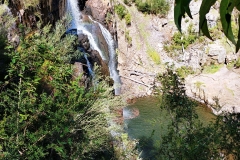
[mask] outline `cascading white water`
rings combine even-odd
[[[121,83],[119,75],[117,69],[117,64],[115,48],[115,42],[108,30],[102,25],[99,23],[95,21],[89,16],[89,19],[93,22],[98,24],[100,28],[104,38],[108,45],[109,56],[109,60],[108,65],[110,73],[110,77],[113,79],[114,83],[115,96],[116,95],[120,95],[121,89]],[[103,53],[98,46],[98,45],[92,34],[90,33],[84,25],[84,23],[82,19],[82,15],[79,9],[77,0],[68,0],[67,7],[68,12],[70,12],[73,18],[71,23],[71,27],[68,29],[75,29],[76,27],[78,34],[81,33],[82,33],[88,36],[89,41],[92,49],[97,50],[103,60],[106,60],[106,56]]]
[[[119,95],[121,91],[121,82],[117,69],[117,64],[115,48],[115,42],[110,33],[102,24],[96,21],[94,21],[89,15],[89,19],[90,19],[94,22],[98,24],[105,39],[108,45],[109,56],[109,60],[108,67],[109,65],[110,76],[114,81],[114,83],[115,95]]]
[[[88,70],[92,77],[94,77],[94,73],[92,69],[91,63],[89,61],[87,57],[87,55],[88,54],[84,53],[84,57],[87,63]]]
[[[103,60],[106,60],[106,56],[104,54],[100,49],[98,46],[98,45],[91,33],[84,27],[82,19],[82,15],[79,9],[78,5],[78,1],[76,0],[68,0],[67,3],[67,11],[70,12],[70,13],[72,17],[71,25],[69,29],[77,29],[78,34],[81,33],[82,33],[88,36],[89,41],[92,49],[98,51],[100,55]]]

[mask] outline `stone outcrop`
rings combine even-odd
[[[100,55],[96,50],[92,50],[90,47],[90,43],[87,35],[83,34],[77,34],[77,33],[76,29],[72,29],[65,32],[68,34],[76,35],[78,38],[77,46],[81,48],[82,50],[83,51],[89,54],[89,57],[88,57],[91,64],[92,64],[96,63],[99,67],[100,65],[100,71],[103,75],[107,76],[111,75],[109,73],[109,69],[106,61],[102,60],[101,56]],[[86,64],[84,57],[83,59],[82,62]]]
[[[87,36],[88,35],[80,34],[78,36],[78,43],[84,50],[88,51],[90,48],[90,44]]]
[[[217,114],[221,113],[222,111],[233,112],[240,112],[240,103],[239,99],[240,95],[240,78],[239,74],[229,70],[225,67],[224,67],[214,74],[202,74],[195,76],[188,76],[186,79],[186,91],[187,95],[202,102],[207,104],[208,105],[212,106],[213,111],[216,115]],[[222,107],[223,108],[217,108],[216,104],[217,105],[218,105]],[[215,103],[217,102],[218,104]]]
[[[209,44],[209,51],[208,56],[211,58],[215,60],[217,60],[218,64],[219,62],[220,64],[225,62],[226,56],[226,50],[223,46],[216,44]]]
[[[103,24],[104,24],[106,15],[108,11],[109,10],[111,9],[110,5],[110,1],[108,0],[88,0],[85,5],[85,11],[87,14],[91,14],[94,19],[99,22]]]
[[[79,62],[75,62],[73,66],[74,70],[73,71],[73,78],[74,80],[78,78],[80,75],[81,77],[81,78],[79,82],[79,86],[83,86],[87,87],[86,84],[87,84],[86,82],[87,78],[84,71],[83,66],[83,64]]]

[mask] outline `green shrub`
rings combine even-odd
[[[107,11],[106,20],[107,24],[109,24],[112,20],[112,14],[108,12]]]
[[[235,64],[235,67],[238,68],[240,67],[240,58],[238,58]]]
[[[144,13],[150,13],[150,5],[147,4],[149,3],[137,2],[136,5],[138,10]]]
[[[129,6],[131,6],[132,2],[131,0],[124,0],[124,3]]]
[[[24,30],[27,36],[22,36],[19,46],[15,51],[14,47],[6,51],[11,60],[6,72],[5,80],[0,80],[0,118],[0,159],[57,159],[88,159],[110,159],[103,156],[112,156],[112,145],[108,145],[110,141],[107,120],[107,113],[110,106],[115,107],[105,103],[113,100],[111,97],[112,88],[108,88],[106,83],[97,79],[98,83],[95,87],[90,88],[86,90],[84,86],[78,86],[81,80],[81,76],[73,78],[74,67],[70,64],[74,50],[75,37],[71,35],[67,35],[63,38],[66,28],[64,25],[67,20],[65,19],[56,23],[56,27],[53,28],[49,25],[42,28],[37,28],[32,32],[29,33]]]
[[[120,4],[119,4],[115,6],[115,10],[118,15],[120,19],[123,19],[127,13],[127,12],[124,6]]]
[[[126,30],[125,35],[125,40],[128,44],[129,48],[132,44],[132,37],[130,37],[129,30]]]
[[[204,66],[203,74],[204,73],[208,73],[212,74],[218,72],[216,71],[220,71],[218,70],[223,67],[223,64],[212,64],[208,66]]]
[[[125,18],[126,24],[127,25],[131,25],[131,15],[128,13],[127,13],[124,18]]]
[[[39,5],[40,1],[38,0],[23,0],[24,6],[26,8],[33,7],[37,7],[35,6]]]
[[[222,35],[222,33],[220,29],[216,26],[209,29],[209,31],[211,36],[214,40],[219,39],[221,39]]]
[[[153,0],[151,4],[151,13],[156,14],[160,14],[162,16],[166,16],[170,8],[169,2],[165,0]]]
[[[144,1],[144,2],[141,0],[137,0],[136,3],[137,9],[142,12],[144,13],[153,14],[159,14],[163,17],[166,16],[170,8],[169,2],[165,0],[160,0]]]
[[[192,68],[192,67],[187,66],[183,66],[179,68],[176,70],[178,76],[182,78],[186,78],[188,75],[193,74],[194,74],[194,72]]]
[[[185,50],[190,44],[191,44],[195,43],[198,38],[199,38],[194,32],[193,28],[191,27],[194,27],[190,24],[188,28],[188,34],[182,34],[179,32],[175,32],[173,36],[172,40],[169,44],[169,42],[166,42],[164,46],[164,50],[168,52],[171,52],[175,50],[181,50],[182,48],[182,44]]]
[[[148,48],[147,51],[148,56],[151,57],[151,58],[154,62],[156,64],[160,64],[161,63],[161,59],[157,51],[152,48]]]

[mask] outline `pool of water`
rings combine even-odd
[[[125,114],[124,121],[124,127],[130,138],[135,139],[145,142],[143,143],[147,143],[142,152],[142,156],[145,157],[150,156],[149,153],[153,154],[155,148],[160,145],[161,136],[165,134],[166,133],[166,129],[169,123],[170,123],[170,119],[168,116],[166,111],[160,109],[160,102],[157,98],[153,97],[146,97],[138,99],[135,103],[128,106],[124,109],[123,114]],[[201,106],[196,109],[199,119],[199,120],[205,124],[214,119],[215,116],[211,113],[211,110],[206,107]],[[138,110],[139,111],[139,115],[133,116],[131,118],[131,113],[134,109],[134,111]],[[145,159],[154,159],[150,157],[148,158]]]

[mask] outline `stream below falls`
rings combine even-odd
[[[160,103],[158,99],[153,97],[143,97],[145,98],[141,98],[137,99],[135,103],[128,106],[123,109],[124,127],[125,131],[127,132],[130,139],[137,139],[140,141],[148,141],[146,147],[142,150],[141,157],[144,159],[153,159],[150,157],[152,157],[155,151],[154,150],[156,147],[160,145],[161,136],[165,134],[166,134],[167,127],[170,122],[170,118],[167,115],[167,111],[161,110],[160,107]],[[205,125],[215,118],[215,117],[209,108],[201,106],[199,106],[196,110],[200,121]]]

